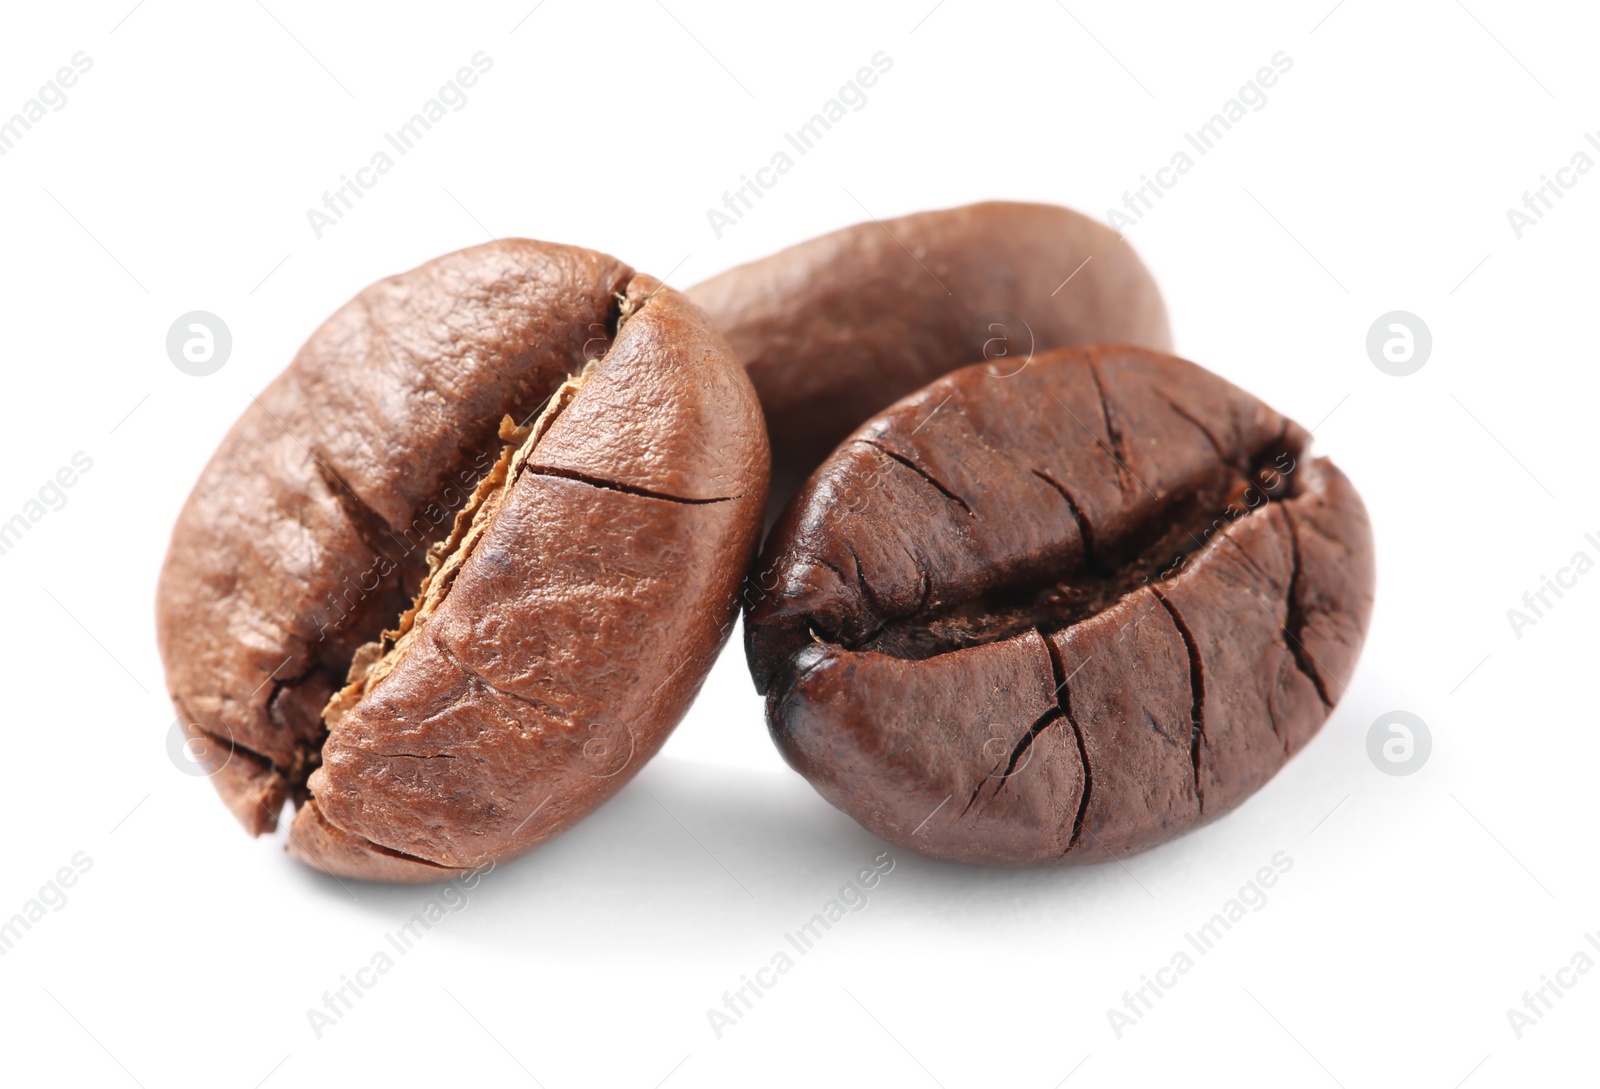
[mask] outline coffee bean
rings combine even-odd
[[[206,469],[178,520],[159,588],[159,638],[178,718],[228,757],[212,776],[223,799],[252,834],[271,830],[287,798],[298,802],[289,849],[308,863],[342,876],[426,882],[518,853],[568,827],[622,786],[659,748],[701,684],[733,621],[738,587],[759,533],[769,456],[754,390],[724,339],[685,297],[603,254],[516,239],[460,251],[371,286],[329,319],[238,421]]]
[[[787,760],[832,803],[890,842],[941,858],[1008,865],[1097,860],[1151,847],[1236,807],[1311,739],[1345,689],[1366,633],[1375,581],[1370,527],[1360,496],[1330,461],[1308,457],[1309,433],[1217,376],[1183,360],[1123,346],[1050,351],[1008,379],[977,363],[936,381],[865,422],[820,467],[778,522],[747,586],[747,652],[773,735]]]
[[[815,466],[855,427],[888,404],[952,370],[984,359],[996,376],[1017,372],[1036,352],[1076,344],[1114,341],[1166,351],[1171,347],[1166,311],[1156,285],[1132,248],[1111,229],[1065,208],[1035,204],[991,202],[864,223],[817,238],[714,277],[687,292],[723,330],[748,369],[761,400],[773,446],[773,478],[768,510],[775,516]]]

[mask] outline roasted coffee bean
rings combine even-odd
[[[425,882],[515,854],[564,830],[613,793],[659,748],[694,696],[732,625],[738,590],[759,532],[770,458],[754,390],[724,339],[685,297],[609,257],[571,247],[512,240],[460,251],[368,288],[326,322],[231,429],[177,520],[159,591],[159,635],[171,693],[182,721],[220,753],[214,783],[249,832],[270,831],[288,797],[298,802],[289,850],[312,865],[344,876]]]
[[[687,292],[720,326],[744,362],[760,397],[774,450],[770,513],[780,510],[812,469],[855,427],[892,402],[956,368],[987,360],[996,374],[1012,373],[1039,351],[1086,343],[1126,343],[1167,352],[1171,347],[1166,311],[1155,283],[1131,247],[1111,229],[1065,208],[1038,204],[990,202],[851,226],[718,275]]]
[[[1215,375],[1177,358],[1121,346],[1055,350],[1006,378],[976,364],[936,381],[865,423],[820,467],[774,529],[746,589],[748,653],[773,736],[787,760],[831,802],[892,843],[944,859],[1031,865],[1104,859],[1155,845],[1235,808],[1312,738],[1346,687],[1365,635],[1375,582],[1370,524],[1357,491],[1327,459],[1310,459],[1306,431]]]

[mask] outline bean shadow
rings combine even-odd
[[[864,870],[893,864],[869,896],[908,924],[956,929],[1046,918],[1058,926],[1118,904],[1155,898],[1129,862],[1028,870],[980,867],[928,860],[882,841],[824,802],[800,776],[658,758],[609,802],[566,834],[485,874],[475,888],[385,886],[336,880],[284,859],[302,881],[327,898],[371,915],[379,928],[394,928],[434,900],[455,910],[444,925],[453,940],[523,955],[577,959],[592,955],[649,957],[667,947],[679,952],[726,950],[731,943],[764,944],[806,921]],[[1176,843],[1138,857],[1137,866],[1178,847]]]

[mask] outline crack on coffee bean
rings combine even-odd
[[[431,859],[401,851],[376,842],[343,829],[339,829],[344,835],[358,838],[365,844],[367,848],[375,853],[403,861],[447,871],[453,870],[457,868],[443,864]],[[329,822],[330,826],[336,827]]]
[[[875,441],[862,439],[856,441],[869,446],[909,469],[919,476],[948,499],[958,505],[970,516],[976,517],[975,513],[967,502],[953,490],[935,478],[923,468],[910,459],[886,448]]]
[[[834,660],[823,648],[828,645],[828,641],[822,639],[812,632],[813,642],[786,659],[779,668],[777,679],[766,694],[769,708],[776,708],[785,701],[791,692],[799,688],[814,674]]]
[[[285,767],[270,757],[231,738],[225,738],[193,721],[191,716],[188,721],[188,729],[212,742],[217,748],[228,752],[228,759],[210,765],[213,773],[236,758],[252,766],[255,772],[248,777],[260,784],[261,796],[256,805],[260,831],[270,831],[276,827],[280,811],[285,801],[292,798],[298,806],[310,795],[304,790],[304,779],[310,773],[301,774],[308,756],[304,748],[296,747],[294,767]]]
[[[1248,566],[1261,578],[1263,582],[1269,585],[1275,580],[1237,539],[1233,534],[1221,533],[1218,538],[1232,545]]]
[[[1108,608],[1139,587],[1178,576],[1194,555],[1216,544],[1214,536],[1228,537],[1232,526],[1300,494],[1300,478],[1291,475],[1301,452],[1300,438],[1291,438],[1290,423],[1285,417],[1274,439],[1257,450],[1220,464],[1183,491],[1170,493],[1112,548],[1107,547],[1072,493],[1042,469],[1029,469],[1035,477],[1052,486],[1071,510],[1085,549],[1080,569],[1063,576],[1037,576],[1010,586],[997,587],[968,600],[928,612],[924,606],[880,625],[866,638],[846,644],[852,649],[871,649],[915,659],[1007,638],[1040,624],[1064,630]],[[1238,463],[1249,467],[1246,475],[1235,475]]]
[[[1019,740],[1012,752],[1004,771],[1000,776],[996,789],[997,795],[1017,769],[1041,733],[1063,717],[1062,709],[1058,706],[1048,710],[1035,721]]]
[[[917,574],[919,583],[918,602],[915,613],[920,614],[927,609],[932,593],[932,580],[921,559],[902,542],[901,550],[911,562]]]
[[[1185,646],[1189,662],[1189,676],[1191,696],[1191,719],[1190,756],[1199,812],[1204,813],[1204,794],[1201,782],[1200,763],[1202,745],[1204,741],[1204,675],[1202,659],[1195,639],[1179,611],[1157,587],[1151,586],[1152,591],[1157,600],[1169,614]]]
[[[499,457],[455,519],[449,536],[428,548],[428,569],[410,608],[404,612],[393,630],[385,630],[376,644],[367,644],[351,662],[347,683],[330,701],[323,717],[331,730],[378,683],[396,667],[408,649],[410,639],[443,604],[454,583],[529,462],[530,455],[558,417],[573,400],[594,367],[592,363],[566,378],[548,400],[538,419],[532,425],[517,426],[509,415],[500,422],[499,439],[503,444]]]
[[[1335,704],[1327,691],[1318,669],[1301,637],[1304,631],[1306,619],[1297,599],[1301,570],[1301,556],[1298,534],[1294,519],[1287,509],[1283,513],[1290,545],[1292,566],[1286,596],[1286,616],[1282,628],[1285,644],[1298,668],[1312,683],[1325,707],[1331,710]]]
[[[974,789],[967,805],[960,815],[964,816],[977,804],[985,786],[994,783],[993,797],[997,797],[1010,779],[1018,770],[1023,760],[1040,734],[1056,722],[1064,719],[1059,706],[1053,706],[1036,719],[1018,740],[1007,759],[1004,770],[998,773],[990,772],[985,774]]]
[[[570,480],[598,488],[635,496],[688,505],[703,505],[729,502],[741,499],[743,495],[694,498],[679,496],[591,476],[571,469],[546,466],[530,466],[525,469],[529,474]]]
[[[347,519],[358,536],[373,554],[388,560],[398,568],[400,564],[390,555],[381,542],[385,536],[394,541],[394,528],[330,466],[324,456],[316,451],[308,451],[318,474],[331,495],[338,501]]]
[[[1098,359],[1091,350],[1088,355],[1088,369],[1096,388],[1109,443],[1109,449],[1116,467],[1119,490],[1128,491],[1130,471],[1126,464],[1126,453],[1120,427],[1117,423],[1102,378]]]
[[[1055,695],[1059,711],[1072,730],[1082,770],[1083,780],[1073,825],[1065,853],[1070,852],[1076,845],[1082,832],[1092,792],[1092,773],[1082,729],[1072,710],[1071,701],[1070,676],[1067,672],[1058,647],[1040,630],[1051,665],[1052,675],[1056,683]]]
[[[609,352],[610,343],[614,343],[623,323],[634,311],[625,292],[612,292],[613,301],[607,312],[605,325],[609,342],[607,348]],[[663,283],[640,303],[641,308],[653,298],[655,294],[667,286]]]
[[[341,673],[336,664],[327,661],[322,652],[323,644],[318,644],[314,649],[312,665],[299,676],[275,682],[265,704],[268,720],[294,736],[295,765],[293,769],[283,768],[275,764],[288,778],[289,788],[297,804],[303,799],[306,790],[305,780],[320,762],[321,746],[327,735],[327,728],[320,722],[315,736],[307,736],[303,730],[296,730],[289,716],[279,706],[279,699],[313,679],[323,677],[335,691],[341,682]]]
[[[306,808],[312,811],[320,824],[338,831],[340,835],[347,837],[357,845],[376,854],[402,861],[446,871],[458,869],[425,857],[405,852],[376,842],[365,836],[344,829],[332,822],[313,798],[306,803]]]
[[[998,759],[992,766],[991,770],[985,773],[979,778],[970,795],[967,803],[963,808],[957,819],[964,818],[973,808],[977,803],[986,785],[995,779],[1000,765]],[[996,794],[1000,788],[996,785]],[[998,737],[992,740],[1000,740]]]
[[[848,574],[836,563],[826,556],[820,555],[812,555],[807,558],[819,566],[825,568],[836,576],[842,585],[849,585],[855,580],[859,578],[859,569],[854,576]]]
[[[499,685],[472,666],[436,637],[430,637],[435,649],[457,669],[468,680],[496,694],[537,709],[544,716],[571,725],[566,713],[544,701],[534,699]]]
[[[1082,547],[1084,567],[1091,569],[1096,567],[1096,551],[1092,524],[1088,520],[1079,504],[1068,490],[1059,482],[1047,473],[1035,468],[1030,470],[1037,477],[1057,492],[1065,502],[1078,528]]]
[[[274,679],[266,703],[270,718],[274,705],[283,693],[294,690],[317,676],[328,674],[329,666],[316,654],[311,654],[312,664],[301,673],[288,678]]]
[[[250,748],[234,739],[224,737],[192,721],[188,725],[188,729],[210,740],[220,748],[228,750],[231,756],[241,756],[282,775],[288,775],[292,770],[281,765],[265,754]]]
[[[1173,744],[1178,744],[1178,740],[1168,732],[1163,727],[1147,708],[1141,707],[1141,711],[1146,722],[1153,732],[1166,741]]]
[[[1160,395],[1162,400],[1173,412],[1196,428],[1205,438],[1212,447],[1220,461],[1237,469],[1242,473],[1248,474],[1248,466],[1227,450],[1205,424],[1176,402],[1164,395]],[[1279,442],[1283,441],[1280,434]]]
[[[205,764],[208,776],[216,774],[238,757],[242,766],[250,767],[243,777],[255,787],[260,796],[254,802],[254,819],[247,826],[253,836],[275,829],[283,803],[289,792],[286,769],[267,756],[236,741],[223,716],[218,712],[217,717],[229,730],[230,736],[224,737],[201,725],[182,697],[174,691],[172,700],[186,733],[207,739],[219,750],[227,750],[227,759],[208,759]],[[241,792],[229,800],[230,808],[237,801],[248,800],[248,793]]]
[[[876,597],[866,577],[863,566],[855,549],[850,543],[846,542],[846,548],[853,563],[855,581],[863,597],[877,605]],[[876,622],[876,614],[868,608],[868,614]]]
[[[1266,695],[1265,706],[1274,736],[1279,740],[1286,760],[1289,755],[1289,739],[1280,725],[1277,710],[1277,698],[1283,690],[1282,679],[1283,667],[1280,661],[1277,680],[1274,689]]]

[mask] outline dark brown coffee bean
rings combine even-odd
[[[563,830],[617,790],[657,750],[685,711],[731,626],[739,581],[757,541],[769,453],[753,389],[724,339],[686,298],[609,257],[576,248],[513,240],[461,251],[370,287],[325,323],[227,435],[180,515],[160,583],[158,624],[170,690],[183,722],[222,744],[217,789],[250,833],[272,830],[286,798],[298,801],[290,851],[338,875],[421,882],[513,855]]]
[[[987,360],[996,374],[1013,373],[1034,353],[1079,343],[1126,343],[1168,352],[1171,342],[1165,308],[1153,279],[1130,246],[1108,227],[1064,208],[1037,204],[990,202],[851,226],[713,277],[687,292],[723,330],[747,367],[763,406],[774,452],[770,511],[779,511],[813,468],[855,427],[888,404],[956,368]]]
[[[1308,458],[1306,431],[1215,375],[1180,359],[1120,346],[1048,352],[1008,378],[975,364],[936,381],[862,425],[818,470],[778,523],[747,587],[747,648],[758,689],[766,694],[770,729],[785,757],[831,802],[889,841],[941,858],[1012,865],[1097,860],[1152,846],[1231,810],[1269,779],[1319,728],[1351,677],[1370,615],[1374,578],[1371,530],[1358,493],[1328,460]]]

